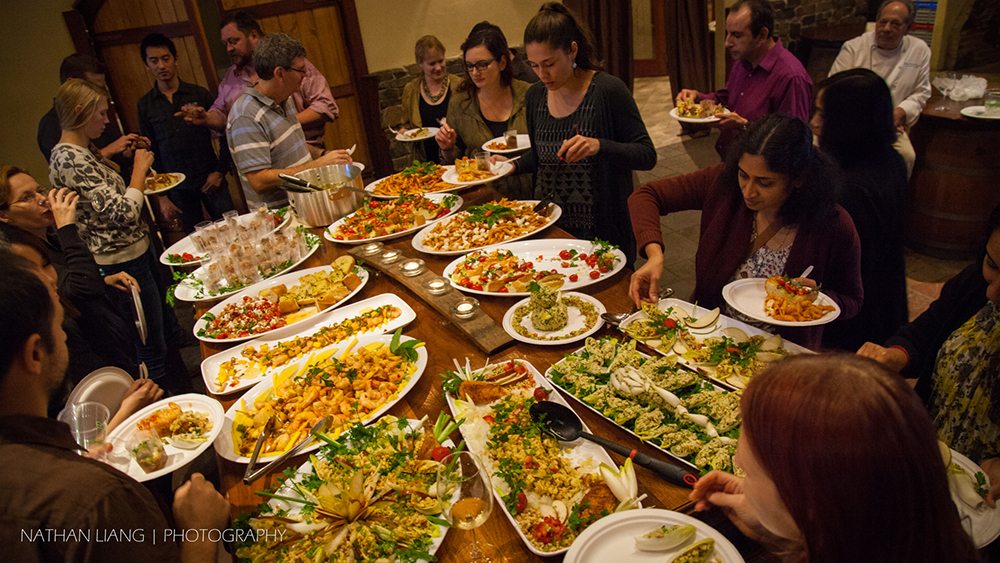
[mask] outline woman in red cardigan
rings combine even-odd
[[[837,181],[834,167],[813,147],[811,130],[803,121],[776,113],[752,125],[732,147],[725,163],[682,176],[654,181],[637,189],[629,199],[629,209],[637,247],[649,260],[632,275],[629,292],[634,301],[655,300],[662,271],[664,250],[659,217],[673,211],[702,209],[699,246],[696,255],[696,285],[693,299],[705,307],[722,306],[721,291],[726,284],[740,278],[785,274],[796,275],[812,264],[814,268],[811,276],[840,307],[843,319],[857,314],[863,299],[860,271],[860,242],[852,221],[844,209],[835,204]],[[823,330],[819,327],[783,328],[775,331],[804,346],[818,348]]]

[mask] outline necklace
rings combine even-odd
[[[426,80],[426,76],[421,82],[421,86],[424,93],[432,105],[437,104],[444,96],[448,91],[449,85],[448,76],[446,75],[441,89],[437,95],[432,94]]]

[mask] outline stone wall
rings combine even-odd
[[[774,10],[775,22],[775,31],[780,36],[785,47],[795,52],[798,46],[799,37],[802,30],[830,25],[864,22],[867,18],[868,4],[867,0],[772,0],[771,4]]]

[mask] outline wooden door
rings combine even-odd
[[[327,79],[340,112],[339,119],[326,125],[325,140],[326,148],[347,148],[356,143],[358,147],[353,159],[366,164],[372,163],[363,120],[363,113],[358,86],[358,77],[366,73],[363,50],[360,40],[349,42],[350,26],[345,25],[345,18],[357,16],[345,13],[345,8],[353,7],[349,3],[324,0],[305,2],[298,0],[279,0],[270,2],[257,0],[219,0],[222,13],[245,9],[257,18],[265,33],[284,32],[302,42],[307,52],[307,57]]]
[[[665,10],[665,0],[632,0],[633,54],[633,71],[635,77],[641,77],[664,76],[668,74]]]

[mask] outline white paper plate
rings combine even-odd
[[[481,250],[485,252],[501,249],[510,251],[518,258],[525,261],[532,262],[536,271],[548,271],[555,270],[566,275],[566,280],[560,290],[564,291],[577,289],[598,283],[615,275],[625,267],[627,261],[623,252],[617,249],[614,252],[616,259],[614,268],[595,279],[590,278],[591,268],[577,258],[575,266],[562,267],[564,261],[558,255],[561,250],[575,250],[579,253],[591,254],[595,245],[590,241],[575,239],[543,239],[499,244]],[[471,252],[469,252],[453,261],[445,267],[442,276],[448,279],[453,287],[466,293],[489,296],[507,297],[528,296],[531,292],[493,292],[466,288],[451,280],[452,273],[464,262]],[[575,273],[578,277],[577,281],[570,281],[569,276]]]
[[[616,513],[602,518],[583,531],[572,544],[564,559],[564,563],[649,562],[661,563],[670,560],[687,547],[708,537],[715,541],[714,557],[723,563],[740,563],[745,561],[730,541],[712,527],[694,518],[677,512],[654,508],[644,508]],[[694,537],[688,542],[674,550],[665,552],[643,552],[635,549],[634,538],[661,526],[675,524],[692,524],[696,530]]]
[[[996,120],[1000,119],[1000,114],[992,115],[987,115],[985,107],[986,106],[978,105],[976,106],[968,106],[961,109],[960,112],[963,116],[979,119]]]
[[[272,498],[266,503],[276,511],[280,510],[285,511],[290,515],[296,515],[301,513],[302,504],[290,502],[275,498]],[[439,533],[436,537],[431,538],[431,543],[427,551],[432,555],[436,554],[447,534],[450,526],[439,525],[438,529]],[[304,498],[297,488],[284,484],[274,493],[278,495],[293,498]],[[310,459],[297,468],[297,474],[311,474],[313,466]],[[410,431],[419,428],[420,421],[413,419],[407,419]],[[441,445],[451,448],[455,445],[452,440],[446,439]]]
[[[840,307],[831,299],[821,292],[816,301],[816,305],[828,305],[835,308],[819,319],[801,322],[781,321],[771,317],[764,311],[764,302],[766,295],[765,284],[766,278],[748,278],[734,281],[724,286],[722,293],[723,297],[734,309],[751,318],[771,325],[797,327],[824,325],[833,321],[840,315]]]
[[[140,295],[140,288],[136,285],[130,285],[130,293],[132,298],[133,308],[135,315],[135,323],[140,342],[145,345],[148,332],[148,328],[144,311]]]
[[[446,171],[442,177],[442,181],[462,187],[467,187],[489,183],[497,180],[505,176],[514,170],[514,165],[509,162],[504,161],[495,163],[491,165],[491,171],[494,175],[487,178],[470,181],[459,181],[457,171],[453,166]]]
[[[268,377],[290,365],[339,344],[335,343],[321,349],[311,350],[308,355],[290,362],[273,370],[264,370],[256,377],[243,377],[237,385],[224,389],[218,389],[216,382],[218,371],[223,363],[242,356],[242,351],[251,346],[258,347],[266,343],[272,347],[280,342],[311,335],[325,327],[334,325],[369,310],[385,305],[392,305],[400,309],[401,315],[368,334],[384,334],[406,325],[416,319],[416,312],[398,296],[386,293],[373,297],[306,319],[300,324],[292,328],[285,327],[269,333],[266,338],[261,337],[205,358],[201,363],[201,371],[206,388],[213,394],[222,395],[240,391],[253,386],[266,377]]]
[[[97,402],[106,406],[113,415],[119,408],[126,393],[134,381],[132,376],[120,368],[112,366],[107,366],[95,370],[82,379],[72,390],[66,401],[67,406],[88,402]]]
[[[475,250],[488,247],[482,246],[458,250],[439,251],[431,249],[423,244],[423,239],[427,237],[436,224],[427,226],[416,234],[412,240],[412,245],[415,250],[428,254],[447,256],[454,256],[463,255]],[[550,210],[548,216],[549,221],[544,225],[532,231],[516,237],[511,238],[510,240],[488,246],[493,247],[524,239],[532,236],[542,231],[556,223],[561,216],[562,208],[553,202],[549,208]],[[523,200],[533,206],[539,202],[539,200]],[[454,220],[456,217],[452,217],[447,220]]]
[[[485,142],[481,147],[483,150],[497,154],[506,154],[522,152],[530,148],[531,146],[530,136],[527,134],[517,134],[517,148],[499,149],[489,148],[489,145],[496,142],[506,143],[506,139],[505,136],[497,137]]]
[[[401,231],[395,233],[362,239],[346,240],[334,238],[335,231],[352,216],[358,212],[357,211],[337,221],[324,230],[324,238],[332,242],[346,244],[359,244],[390,239],[399,238],[420,230],[428,224],[431,224],[441,220],[453,214],[460,209],[464,202],[460,196],[451,194],[441,193],[425,194],[424,197],[439,204],[443,199],[449,195],[453,195],[456,199],[447,214],[439,218],[417,226]]]
[[[509,335],[517,340],[530,344],[541,345],[562,345],[582,340],[598,331],[603,326],[604,322],[600,315],[607,312],[603,304],[595,298],[585,294],[574,292],[562,293],[563,297],[574,296],[593,305],[597,314],[596,322],[587,330],[574,336],[564,336],[586,326],[585,318],[581,311],[572,306],[568,307],[568,325],[561,330],[552,332],[552,336],[561,338],[554,340],[541,340],[519,334],[515,329],[513,323],[513,318],[517,310],[522,307],[527,307],[531,297],[526,298],[516,303],[508,309],[502,320],[502,326]],[[523,326],[538,333],[533,327],[530,318],[530,314],[526,314],[521,321]]]
[[[198,290],[191,285],[186,280],[181,282],[176,286],[174,295],[176,299],[189,302],[204,302],[213,301],[225,298],[234,293],[244,291],[267,282],[269,280],[263,280],[252,285],[233,291],[216,295],[209,295],[205,294],[199,297]],[[323,245],[319,242],[311,247],[308,252],[297,261],[287,268],[275,274],[276,276],[293,270],[300,265],[310,257]],[[203,273],[203,266],[192,272],[193,277],[200,278]]]
[[[170,175],[175,179],[172,183],[166,187],[155,190],[146,189],[143,194],[147,196],[152,195],[162,195],[183,183],[186,178],[185,174],[177,172],[171,172]]]
[[[262,380],[231,405],[225,413],[225,418],[222,424],[223,430],[214,444],[216,452],[225,459],[239,463],[250,463],[250,458],[237,453],[233,438],[233,423],[236,410],[249,410],[256,398],[271,390],[273,386],[273,378],[269,376]],[[415,371],[393,399],[375,411],[361,422],[366,424],[378,418],[406,396],[409,391],[416,385],[427,366],[428,354],[426,346],[417,347],[418,357]],[[384,342],[387,346],[391,341],[392,335],[364,335],[359,337],[354,349],[364,346],[373,342]],[[315,442],[301,449],[298,455],[314,451],[321,445]],[[259,461],[265,461],[277,457],[280,453],[259,455]],[[413,337],[403,336],[400,342],[413,341]],[[319,418],[309,421],[306,427],[311,427]],[[340,347],[346,347],[346,342]]]
[[[369,275],[365,268],[355,267],[356,273],[361,280],[360,284],[347,294],[344,298],[306,318],[266,332],[246,336],[223,339],[211,338],[197,334],[208,325],[208,321],[203,316],[197,319],[193,328],[193,332],[196,338],[202,341],[212,343],[234,343],[258,338],[279,331],[284,331],[292,327],[299,327],[324,312],[337,307],[346,302],[360,291],[368,283]],[[217,316],[230,304],[241,302],[244,296],[258,296],[261,291],[282,284],[289,288],[298,284],[298,280],[307,275],[323,271],[333,272],[332,266],[319,266],[274,277],[259,283],[233,295],[212,307],[206,314]]]
[[[414,142],[421,141],[432,138],[435,136],[439,129],[438,127],[425,127],[421,128],[417,128],[409,129],[404,131],[398,132],[395,137],[396,140],[402,142]],[[409,136],[409,134],[417,131],[420,129],[425,129],[426,133],[413,137]]]
[[[484,453],[485,444],[478,444],[471,436],[476,435],[486,436],[486,432],[468,432],[468,424],[488,424],[480,419],[467,419],[460,428],[470,451],[480,457],[491,476],[496,501],[494,505],[502,510],[525,545],[531,552],[539,556],[553,556],[565,553],[569,548],[547,552],[539,550],[532,544],[507,508],[497,487],[500,480],[496,475],[496,469]],[[571,442],[559,442],[560,448],[575,467],[587,461],[593,474],[599,474],[599,467],[601,463],[614,467],[615,463],[601,446],[581,438]],[[513,361],[526,367],[536,386],[550,389],[553,384],[545,379],[528,360],[515,359]],[[454,399],[450,393],[445,393],[445,398],[453,418],[459,419]],[[559,393],[554,392],[549,395],[548,400],[555,402],[575,411]],[[583,431],[590,432],[589,427],[581,420]]]
[[[206,254],[198,251],[190,235],[174,243],[161,254],[159,259],[162,264],[174,267],[184,267],[198,265],[204,261]],[[170,262],[167,257],[173,254],[182,254],[186,252],[201,257],[197,260],[181,263]],[[291,218],[290,210],[287,210],[283,219],[275,228],[269,232],[272,233],[282,229],[290,222]],[[242,223],[248,223],[252,212],[238,216],[237,220]]]
[[[191,393],[163,399],[137,412],[124,421],[109,434],[108,441],[114,445],[114,451],[108,455],[108,460],[111,465],[124,472],[137,481],[144,482],[173,472],[185,466],[210,447],[219,435],[223,426],[223,407],[217,400],[201,394]],[[163,442],[168,458],[166,466],[152,473],[146,473],[136,462],[128,451],[130,440],[137,431],[136,424],[142,419],[156,411],[166,407],[171,402],[176,403],[184,410],[194,410],[207,415],[212,425],[206,441],[193,449],[178,448],[168,442]]]
[[[976,510],[965,503],[952,491],[952,498],[960,514],[969,516],[972,526],[972,537],[977,548],[983,548],[1000,537],[1000,508],[990,508],[986,506],[981,510]],[[983,470],[973,461],[955,450],[951,450],[952,456],[952,462],[959,466],[975,479],[975,474]]]
[[[698,118],[682,117],[678,114],[677,107],[671,109],[669,115],[678,121],[686,123],[705,124],[715,123],[721,121],[719,117],[716,116],[704,118]]]

